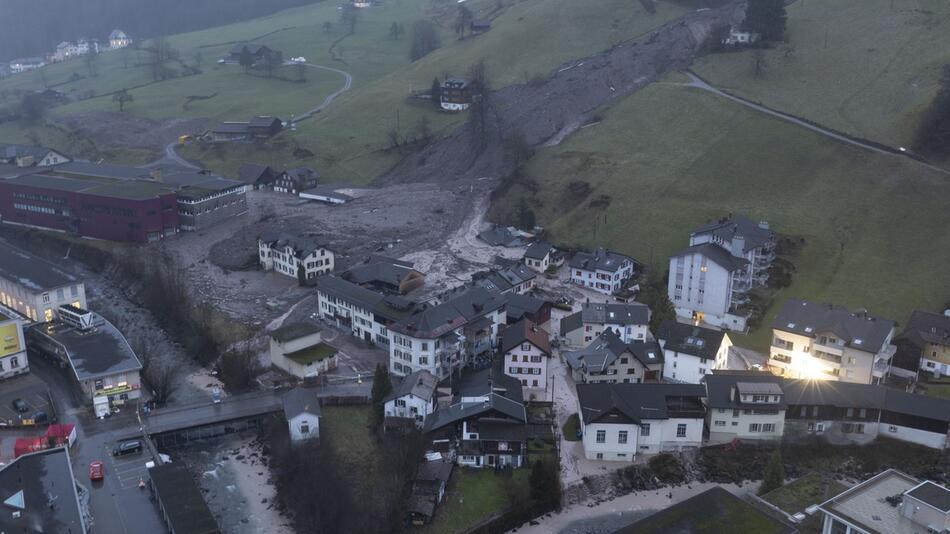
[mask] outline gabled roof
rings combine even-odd
[[[809,302],[790,298],[782,307],[772,324],[771,328],[813,338],[824,333],[832,333],[845,342],[847,346],[874,354],[883,350],[885,342],[895,326],[893,321],[872,316],[864,312],[854,313],[843,307]]]
[[[442,407],[427,416],[424,425],[424,431],[429,432],[473,417],[511,420],[520,423],[525,423],[527,419],[523,396],[522,386],[519,380],[505,374],[500,361],[492,367],[475,371],[466,369],[461,372],[459,378],[452,383],[455,389],[453,404],[447,407]],[[462,402],[462,398],[484,398],[475,402]]]
[[[417,313],[398,322],[389,328],[393,331],[416,338],[429,339],[434,339],[463,326],[471,321],[476,320],[503,307],[505,301],[504,297],[480,287],[474,287],[446,302]]]
[[[546,301],[526,295],[515,293],[506,293],[505,300],[506,313],[509,319],[522,319],[527,314],[537,314],[548,304]]]
[[[662,342],[664,350],[670,350],[699,357],[705,359],[715,359],[725,336],[724,332],[702,327],[680,323],[672,320],[667,320],[660,325],[657,336]]]
[[[279,342],[284,343],[312,335],[321,332],[320,328],[315,324],[311,323],[292,323],[283,326],[271,332],[270,337]]]
[[[645,420],[667,419],[673,417],[704,418],[702,399],[705,395],[705,386],[697,384],[674,384],[666,383],[652,384],[621,383],[615,384],[599,383],[597,384],[578,384],[576,389],[584,423],[605,422],[615,418],[619,421],[640,423]]]
[[[303,413],[321,416],[321,406],[320,401],[314,390],[306,388],[299,387],[290,390],[283,394],[281,398],[285,417],[289,420]]]
[[[110,40],[117,39],[127,39],[128,35],[123,31],[119,29],[115,29],[110,33],[109,38]]]
[[[629,256],[614,252],[604,248],[599,248],[592,253],[582,252],[577,252],[571,260],[569,266],[573,269],[577,269],[591,271],[604,271],[614,273],[621,269],[624,261],[630,261],[635,266],[641,264],[636,260]]]
[[[211,130],[215,133],[222,133],[245,134],[247,133],[249,124],[248,122],[225,121],[218,124]]]
[[[281,120],[279,118],[272,116],[255,116],[248,121],[248,126],[254,128],[268,128],[273,127],[274,123],[281,124]]]
[[[927,343],[946,346],[950,346],[950,316],[922,310],[915,310],[903,331],[894,340],[908,340],[920,349]]]
[[[581,310],[561,320],[561,335],[565,335],[587,324],[643,325],[650,324],[650,313],[649,307],[641,303],[634,302],[625,304],[583,303]]]
[[[86,533],[76,487],[77,478],[72,470],[69,453],[66,448],[56,447],[19,456],[0,468],[0,500],[3,504],[3,516],[0,527],[11,533],[71,532],[75,534]],[[55,499],[55,506],[50,505],[50,499]],[[19,512],[15,517],[13,512]]]
[[[773,390],[769,394],[778,394],[783,396],[778,404],[768,404],[767,408],[783,409],[787,407],[786,395],[782,387],[784,380],[767,371],[715,371],[711,374],[704,375],[702,381],[705,385],[707,390],[707,397],[706,401],[709,408],[738,409],[764,405],[760,404],[743,403],[740,396],[732,396],[732,388],[742,384],[748,389],[748,385],[770,386],[777,388],[777,392]]]
[[[239,169],[238,174],[239,180],[247,184],[253,184],[257,183],[263,178],[269,177],[273,178],[275,174],[272,168],[268,166],[254,163],[243,163]]]
[[[293,249],[295,258],[304,259],[320,249],[327,249],[328,243],[313,236],[308,236],[296,235],[284,232],[266,232],[261,235],[260,240],[264,243],[273,248],[283,249],[289,247]]]
[[[583,368],[590,372],[602,373],[624,353],[629,354],[647,368],[651,365],[662,364],[664,360],[663,352],[656,341],[636,341],[625,344],[612,329],[606,329],[587,346],[582,350],[565,352],[564,355],[570,367],[577,369]]]
[[[408,317],[425,306],[421,305],[399,296],[387,295],[367,289],[332,275],[320,277],[317,283],[318,292],[340,299],[368,310],[377,315],[390,321],[396,321]]]
[[[734,237],[743,237],[745,241],[744,252],[761,247],[775,235],[770,229],[761,227],[759,223],[753,221],[742,215],[736,215],[727,219],[723,219],[700,227],[692,232],[691,236],[711,233],[726,242],[731,242]]]
[[[437,378],[426,370],[420,370],[410,374],[405,377],[394,387],[392,392],[385,398],[383,402],[387,402],[410,394],[427,401],[431,400],[435,392],[438,382]]]
[[[357,284],[381,283],[397,287],[409,276],[414,273],[419,273],[410,266],[408,267],[397,261],[385,261],[381,259],[379,260],[361,264],[352,267],[341,276],[346,279]]]
[[[487,271],[476,272],[472,276],[472,280],[473,284],[495,292],[506,292],[516,287],[537,277],[537,273],[521,263],[514,263],[502,268],[493,268]]]
[[[554,247],[549,243],[543,241],[539,241],[528,246],[523,257],[534,259],[541,260],[554,251]]]
[[[712,261],[727,271],[732,272],[744,268],[749,264],[748,260],[734,256],[726,250],[718,245],[710,243],[703,243],[703,244],[691,246],[675,253],[670,257],[679,257],[694,254],[699,254]]]
[[[539,349],[546,355],[551,356],[549,334],[531,321],[526,319],[522,319],[504,330],[502,337],[501,352],[506,353],[524,343],[530,343]]]
[[[492,246],[500,246],[511,247],[520,246],[523,242],[522,238],[516,235],[508,228],[499,226],[479,233],[477,237]]]
[[[11,159],[21,157],[32,156],[36,162],[37,161],[41,160],[48,154],[55,151],[46,147],[30,145],[9,144],[2,146],[2,151],[0,151],[0,155],[7,159]]]

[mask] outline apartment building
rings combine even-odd
[[[635,275],[640,265],[638,261],[628,256],[602,248],[598,248],[593,253],[581,252],[576,253],[569,263],[571,283],[591,289],[598,292],[610,295],[622,289],[627,281]]]
[[[423,307],[399,295],[387,295],[370,290],[332,275],[317,278],[317,290],[319,315],[324,320],[338,327],[350,330],[355,337],[384,348],[388,348],[391,340],[390,326],[421,310]]]
[[[748,312],[742,307],[749,301],[747,293],[752,286],[747,276],[748,261],[730,254],[726,249],[714,244],[704,243],[679,251],[671,256],[669,266],[668,296],[673,304],[678,317],[694,324],[704,324],[739,331],[746,331]]]
[[[692,383],[700,383],[703,377],[709,374],[715,369],[727,369],[728,352],[733,343],[726,332],[665,320],[658,329],[657,340],[664,353],[663,377],[669,381]]]
[[[867,384],[880,382],[888,373],[896,348],[891,342],[896,327],[893,321],[873,316],[864,311],[852,312],[843,307],[791,299],[785,303],[772,324],[773,337],[770,349],[769,366],[775,373],[786,377],[837,380]]]
[[[67,304],[82,308],[86,306],[86,297],[83,283],[80,279],[53,263],[16,248],[7,243],[3,243],[4,252],[0,256],[0,303],[14,311],[36,322],[50,322],[58,316],[59,307]]]
[[[891,373],[910,378],[916,378],[919,372],[938,379],[950,375],[950,311],[941,314],[920,310],[915,310],[907,324],[900,334],[894,338],[893,342],[896,347],[896,352],[892,362]]]
[[[550,345],[549,334],[528,319],[524,319],[505,328],[501,338],[500,354],[504,362],[504,373],[520,381],[524,388],[529,388],[546,397],[548,385],[548,361],[552,355]]]
[[[708,243],[719,246],[729,252],[732,256],[746,260],[743,278],[751,286],[764,286],[768,278],[768,270],[775,257],[776,238],[767,221],[755,222],[741,215],[736,215],[699,227],[690,234],[690,247]]]
[[[613,330],[623,342],[644,341],[650,339],[651,335],[649,331],[650,313],[649,306],[634,302],[626,304],[586,303],[582,305],[581,310],[561,319],[560,324],[560,333],[566,344],[572,347],[582,347],[587,345],[603,332],[607,330]]]
[[[328,244],[314,236],[296,235],[283,232],[268,232],[259,237],[259,261],[263,271],[273,270],[286,276],[291,277],[303,283],[314,279],[319,275],[333,271],[335,261],[334,253],[328,248]]]
[[[612,330],[606,329],[584,349],[562,353],[572,371],[572,377],[576,383],[629,383],[658,382],[662,378],[664,359],[662,350],[656,341],[634,341],[626,343]]]
[[[23,321],[15,314],[4,307],[0,306],[0,379],[6,379],[29,371],[29,364],[23,330]]]
[[[780,441],[784,435],[785,419],[787,406],[786,395],[782,388],[782,380],[767,372],[741,371],[717,371],[703,377],[702,382],[706,388],[705,402],[707,411],[706,422],[708,433],[706,444],[711,445],[727,443],[737,439],[745,441]]]

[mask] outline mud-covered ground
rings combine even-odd
[[[210,122],[205,119],[193,119],[171,118],[160,120],[154,120],[123,113],[94,111],[66,116],[58,120],[61,125],[76,136],[91,142],[91,146],[85,148],[90,152],[85,154],[74,154],[74,156],[96,159],[101,151],[113,151],[117,149],[129,149],[144,150],[153,154],[153,159],[162,156],[166,145],[174,141],[181,135],[203,130]]]

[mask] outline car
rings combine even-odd
[[[94,461],[89,464],[89,476],[90,480],[94,481],[98,481],[103,480],[104,476],[104,463],[101,461]]]
[[[29,409],[29,405],[21,398],[17,398],[12,401],[12,405],[15,410],[19,413],[26,413]]]
[[[137,440],[131,440],[118,443],[116,447],[113,450],[113,456],[121,456],[141,452],[143,446],[141,441]]]
[[[226,62],[226,60],[224,59],[220,59],[216,61],[218,62],[216,63],[221,64],[225,64]]]

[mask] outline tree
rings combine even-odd
[[[440,40],[436,29],[433,23],[427,20],[418,20],[413,24],[410,51],[410,57],[411,61],[415,61],[425,56],[436,49],[440,46]]]
[[[914,144],[914,148],[918,151],[925,154],[939,157],[943,157],[950,153],[950,65],[945,65],[940,83],[941,87],[925,113],[918,130]],[[946,308],[950,308],[949,301]]]
[[[84,55],[83,59],[86,66],[89,77],[97,77],[96,63],[97,55],[91,52]]]
[[[758,48],[752,51],[752,59],[753,75],[757,78],[763,75],[768,66],[765,56],[765,50]]]
[[[250,69],[253,65],[253,59],[252,55],[247,46],[243,46],[239,56],[239,65],[243,67],[245,73],[248,73]]]
[[[640,292],[636,300],[648,306],[651,311],[650,326],[651,331],[656,332],[664,321],[671,320],[675,321],[675,310],[668,296],[668,290],[665,277],[660,275],[657,269],[651,268],[644,280],[640,282]]]
[[[219,362],[220,378],[229,392],[243,392],[252,388],[260,366],[257,356],[248,346],[239,349],[233,350],[222,355]]]
[[[350,35],[355,33],[357,24],[360,18],[360,10],[350,2],[348,2],[342,7],[340,20],[348,29]]]
[[[433,81],[430,90],[430,96],[433,103],[435,107],[441,109],[441,92],[442,94],[441,84],[437,76]]]
[[[489,110],[491,109],[490,90],[487,72],[483,58],[469,68],[468,73],[473,95],[473,102],[470,108],[472,116],[470,122],[474,134],[472,138],[476,148],[475,155],[480,155],[487,147],[489,143]]]
[[[762,495],[780,487],[784,484],[785,475],[784,466],[780,452],[777,448],[770,457],[764,472],[763,480],[758,491],[758,495]]]
[[[302,63],[296,63],[295,66],[296,80],[299,82],[307,82],[306,69],[306,65]]]
[[[143,374],[143,378],[152,390],[153,398],[158,404],[164,404],[168,402],[180,385],[179,377],[181,368],[171,362],[163,361],[149,366]]]
[[[123,89],[113,94],[112,101],[118,103],[120,112],[123,112],[125,104],[134,101],[133,95],[128,92],[127,89]]]
[[[390,27],[389,32],[389,37],[394,40],[398,40],[405,32],[404,26],[401,23],[393,22]]]
[[[526,200],[523,196],[519,203],[519,220],[520,228],[530,231],[533,229],[536,224],[535,215],[528,205]]]
[[[377,364],[375,369],[371,394],[371,398],[373,405],[373,426],[377,427],[383,422],[384,416],[384,399],[392,392],[392,384],[388,368],[382,364]]]
[[[43,117],[47,109],[48,105],[46,99],[41,95],[37,93],[28,93],[21,99],[21,113],[23,117],[27,122],[34,123]]]
[[[743,31],[759,33],[762,39],[768,41],[779,41],[783,39],[786,26],[786,9],[784,0],[748,0],[745,17],[742,26]]]
[[[529,475],[530,495],[532,499],[539,506],[547,510],[557,509],[560,505],[561,493],[560,480],[557,465],[553,462],[547,462],[540,460],[536,460]]]
[[[266,54],[264,58],[264,68],[265,72],[268,77],[273,77],[274,73],[282,66],[283,62],[282,53],[273,51]]]
[[[430,122],[427,116],[424,115],[420,117],[415,126],[415,130],[418,140],[427,145],[432,139],[432,132]]]
[[[324,33],[332,33],[333,23],[329,21],[325,21],[322,25],[322,29]]]
[[[460,40],[464,38],[466,29],[469,28],[474,18],[472,11],[464,4],[460,4],[458,8],[458,13],[454,27],[457,36]]]

